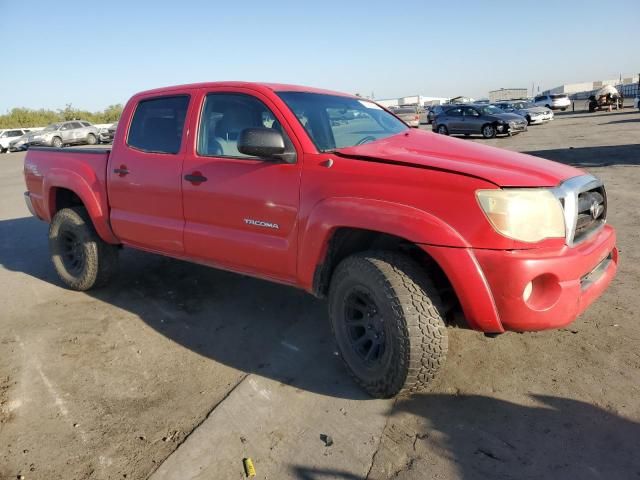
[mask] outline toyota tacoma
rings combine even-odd
[[[373,101],[330,91],[289,85],[226,82],[170,87],[138,93],[126,104],[111,149],[80,149],[30,148],[25,158],[26,202],[33,215],[49,223],[48,241],[53,265],[63,283],[75,290],[86,290],[105,285],[116,272],[120,248],[130,247],[290,285],[328,299],[329,318],[341,356],[356,382],[376,398],[422,391],[443,366],[448,348],[447,326],[462,325],[490,335],[557,328],[569,324],[603,293],[616,273],[618,258],[615,231],[607,222],[607,197],[603,183],[591,174],[563,164],[414,129]]]

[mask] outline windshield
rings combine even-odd
[[[406,124],[374,103],[363,99],[333,95],[302,92],[281,92],[277,95],[282,99],[296,116],[318,149],[323,152],[360,145],[397,134],[409,129]]]
[[[53,123],[55,124],[53,124],[48,125],[45,129],[44,127],[43,131],[52,131],[57,130],[60,126],[60,124]]]
[[[501,109],[492,105],[487,105],[489,106],[484,106],[479,109],[483,113],[481,114],[489,115],[496,114],[500,114],[504,113]]]

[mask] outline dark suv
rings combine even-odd
[[[480,134],[485,138],[492,138],[499,134],[505,134],[512,135],[527,130],[527,122],[525,118],[517,114],[507,113],[492,105],[469,104],[467,105],[455,105],[445,109],[435,117],[432,126],[433,131],[442,134],[463,134],[467,135]]]

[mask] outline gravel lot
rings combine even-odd
[[[0,155],[0,479],[24,475],[26,479],[243,478],[242,457],[252,456],[259,478],[347,479],[634,478],[640,477],[640,456],[636,453],[640,436],[640,208],[640,112],[628,109],[621,112],[561,114],[550,124],[530,127],[529,132],[510,138],[476,141],[579,165],[604,179],[609,190],[609,221],[618,228],[621,268],[610,290],[567,329],[531,334],[506,334],[492,340],[472,331],[451,329],[449,361],[431,392],[401,401],[369,400],[353,385],[334,352],[324,303],[294,289],[135,251],[123,251],[120,276],[109,288],[86,294],[62,289],[47,256],[46,224],[29,217],[22,200],[22,153]],[[319,435],[330,434],[335,444],[327,448]]]

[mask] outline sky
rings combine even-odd
[[[489,90],[512,87],[548,89],[566,83],[615,78],[640,72],[640,51],[638,39],[640,0],[592,1],[504,1],[500,0],[470,1],[402,1],[354,0],[242,1],[140,0],[80,1],[0,0],[0,115],[15,107],[58,109],[70,104],[79,109],[100,110],[111,104],[124,103],[134,92],[169,85],[206,81],[239,80],[300,84],[383,98],[414,95],[487,97]]]

